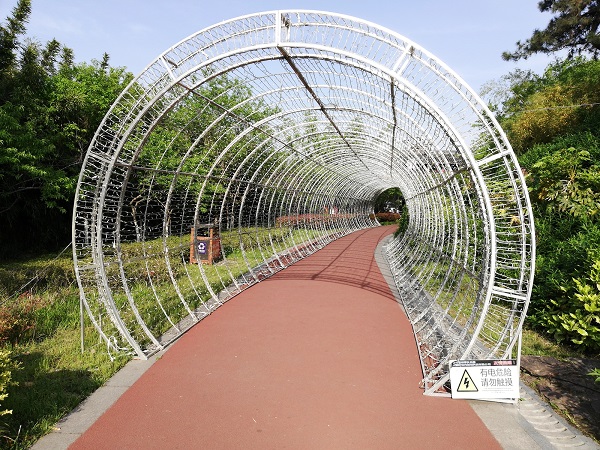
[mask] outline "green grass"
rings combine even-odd
[[[447,286],[440,292],[441,283],[449,269],[448,264],[440,263],[436,264],[431,263],[418,265],[412,268],[414,276],[419,276],[424,285],[425,289],[457,324],[464,326],[472,310],[478,285],[476,280],[469,276],[462,276],[450,277],[455,281]],[[583,352],[571,347],[557,344],[549,339],[542,333],[526,326],[523,330],[522,339],[522,355],[549,356],[559,359],[571,357],[582,357],[586,356]],[[487,345],[492,346],[496,345],[500,335],[496,315],[487,315],[479,339]],[[508,311],[511,306],[510,302],[505,305],[498,299],[493,306]],[[474,324],[469,331],[473,332]]]
[[[563,359],[571,357],[585,357],[586,355],[571,347],[564,346],[553,342],[539,332],[526,327],[523,329],[522,340],[522,355],[543,356],[549,356],[558,359]]]
[[[3,416],[7,427],[2,448],[27,449],[41,436],[51,431],[58,421],[105,382],[129,360],[126,355],[116,355],[115,359],[111,360],[104,346],[98,344],[97,338],[91,330],[87,330],[87,351],[82,354],[80,344],[80,334],[78,329],[65,328],[57,330],[54,335],[38,342],[34,341],[12,347],[13,353],[22,367],[13,372],[13,378],[18,384],[10,389],[8,397],[2,406],[14,410],[12,415]]]
[[[56,422],[99,387],[129,360],[126,356],[121,355],[112,360],[94,332],[88,326],[85,334],[87,351],[82,354],[80,340],[79,295],[75,283],[72,261],[69,254],[59,257],[41,257],[34,260],[8,263],[0,266],[0,345],[11,351],[13,363],[12,378],[14,383],[8,387],[8,396],[2,403],[2,409],[10,409],[14,413],[0,417],[0,448],[24,449],[29,447],[41,436],[51,431]],[[8,295],[20,288],[37,273],[37,280],[29,285],[20,295]]]

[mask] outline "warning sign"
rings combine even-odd
[[[509,399],[518,398],[519,394],[519,367],[516,360],[459,360],[450,362],[450,377],[452,397],[460,399]]]
[[[462,377],[460,381],[459,385],[457,389],[457,392],[478,392],[478,389],[472,379],[467,370],[465,369]]]

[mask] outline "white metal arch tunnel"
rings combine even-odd
[[[523,176],[506,137],[485,105],[453,71],[414,43],[392,31],[352,17],[323,12],[290,10],[259,13],[226,21],[196,33],[160,55],[122,93],[102,122],[88,151],[79,179],[73,218],[74,261],[84,309],[111,350],[126,350],[144,358],[160,349],[232,296],[341,236],[377,224],[370,215],[377,195],[390,187],[400,188],[409,212],[408,228],[387,247],[386,254],[420,348],[426,392],[433,392],[446,381],[449,359],[494,357],[510,358],[520,333],[530,297],[534,256],[533,218]],[[202,264],[201,258],[219,258],[215,265]]]

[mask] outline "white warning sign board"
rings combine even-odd
[[[452,398],[461,399],[513,399],[519,397],[519,367],[515,359],[508,360],[456,360],[450,362],[450,377]]]

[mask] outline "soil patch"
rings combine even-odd
[[[522,381],[532,388],[548,403],[565,417],[576,427],[588,436],[600,443],[600,383],[595,383],[593,377],[586,375],[595,368],[600,368],[600,359],[584,358],[569,358],[562,360],[547,356],[536,356],[524,355],[521,359]]]

